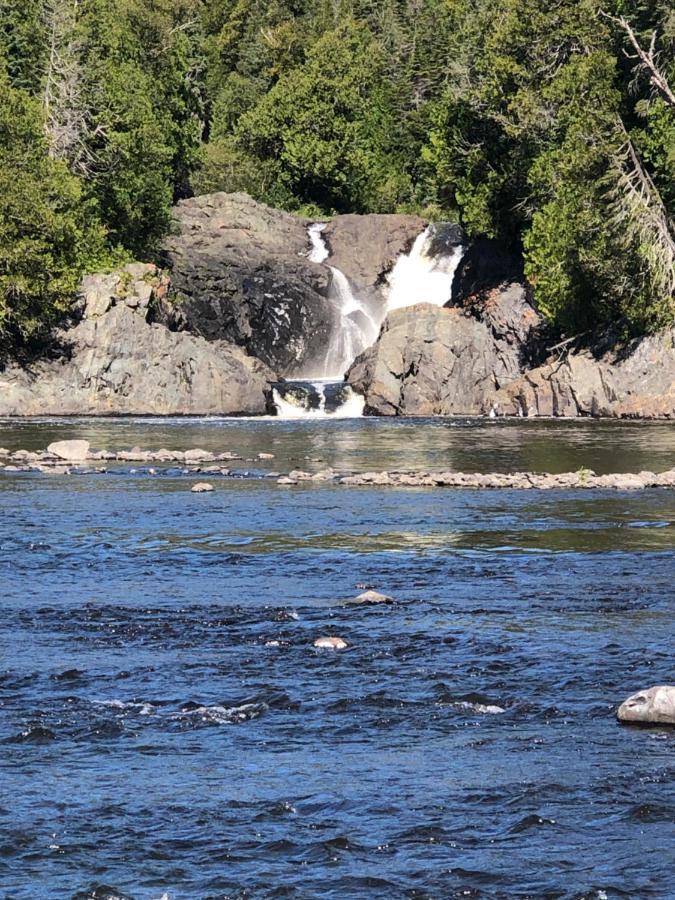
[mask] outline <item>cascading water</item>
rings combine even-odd
[[[424,303],[443,306],[451,300],[454,277],[465,251],[461,241],[461,231],[454,226],[429,226],[415,241],[409,254],[399,257],[387,280],[386,303],[371,310],[356,296],[348,279],[340,269],[330,265],[332,278],[328,297],[335,310],[338,325],[331,336],[324,362],[312,367],[312,378],[300,379],[278,385],[273,392],[277,415],[286,418],[360,417],[366,402],[343,381],[344,374],[356,357],[375,342],[386,314],[393,310]],[[326,223],[314,223],[307,229],[311,247],[309,258],[314,263],[325,264],[331,254],[323,238]],[[317,370],[322,372],[322,378],[316,378]]]
[[[323,376],[326,380],[340,380],[353,360],[376,339],[380,324],[355,295],[347,278],[341,270],[333,266],[329,266],[332,276],[328,297],[339,318],[339,326],[333,333],[325,358]],[[313,263],[324,263],[329,257],[329,250],[322,236],[326,223],[315,223],[309,227],[308,232],[312,248],[309,258]]]
[[[443,306],[452,299],[452,287],[455,273],[460,263],[466,248],[460,244],[455,244],[448,252],[436,254],[431,252],[435,236],[434,227],[430,226],[417,237],[409,255],[399,257],[388,278],[387,312],[421,303]]]
[[[342,418],[361,417],[364,409],[364,399],[343,382],[345,372],[356,357],[376,340],[380,324],[354,294],[348,279],[341,270],[329,265],[332,275],[328,298],[335,311],[338,325],[334,330],[320,368],[322,375],[320,379],[299,379],[276,387],[273,391],[273,398],[278,416],[286,418],[316,418],[325,417]],[[311,250],[309,256],[310,261],[321,264],[325,263],[331,254],[322,236],[326,223],[315,223],[308,228]]]
[[[278,385],[273,390],[273,398],[278,417],[289,419],[308,418],[357,418],[363,416],[365,400],[350,387],[342,382],[326,381],[293,381]]]

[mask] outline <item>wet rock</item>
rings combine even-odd
[[[334,480],[337,477],[335,471],[332,469],[324,469],[312,475],[312,481],[319,482],[325,482]]]
[[[288,477],[297,481],[301,481],[302,480],[306,481],[312,479],[312,474],[308,472],[301,470],[294,470],[290,472]]]
[[[268,453],[260,452],[262,453],[258,453],[257,458],[260,460],[273,460],[276,456],[272,453]]]
[[[379,604],[390,604],[394,602],[392,597],[371,589],[362,593],[352,600],[350,602],[354,604],[366,605]]]
[[[0,416],[148,414],[156,415],[263,414],[266,410],[269,387],[277,378],[266,366],[248,356],[239,348],[223,342],[210,343],[192,335],[172,332],[162,325],[148,323],[149,307],[143,301],[148,284],[157,298],[167,290],[167,280],[154,266],[148,265],[120,271],[113,276],[91,276],[84,291],[92,291],[93,278],[101,279],[98,288],[109,292],[110,306],[104,313],[98,299],[95,304],[96,314],[89,315],[90,303],[86,300],[84,318],[74,327],[58,333],[55,338],[62,349],[55,359],[42,359],[28,371],[15,364],[10,364],[3,375],[4,387],[0,395]],[[130,306],[124,302],[129,295],[139,300]]]
[[[635,693],[620,705],[617,711],[617,718],[622,722],[626,722],[650,724],[664,724],[675,725],[675,686],[669,685],[659,685]]]
[[[83,440],[64,440],[51,443],[47,448],[48,453],[61,459],[69,461],[86,461],[90,448],[90,442]]]
[[[197,448],[185,451],[184,456],[184,460],[186,464],[194,464],[202,462],[212,461],[216,458],[213,453]]]
[[[347,642],[342,638],[335,636],[325,636],[317,638],[314,642],[314,647],[319,649],[338,650],[346,649],[348,646]]]
[[[449,472],[435,473],[413,472],[367,472],[339,478],[339,484],[355,486],[393,486],[422,487],[429,486],[458,488],[547,490],[556,489],[602,489],[635,490],[653,487],[675,488],[675,469],[658,474],[650,472],[614,474],[597,476],[592,470],[581,470],[575,473],[546,474],[529,472],[511,473],[471,473]]]
[[[291,477],[287,476],[282,476],[277,479],[277,484],[282,485],[294,485],[299,484],[297,480]]]
[[[214,491],[214,487],[209,483],[203,482],[194,484],[191,490],[194,493],[205,493]]]

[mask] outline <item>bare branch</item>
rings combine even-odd
[[[628,58],[639,61],[639,68],[647,72],[650,84],[660,95],[669,106],[675,108],[675,95],[669,85],[665,75],[659,70],[656,58],[656,42],[657,36],[656,31],[652,32],[649,49],[645,50],[639,42],[633,29],[625,17],[615,17],[603,12],[602,16],[618,25],[626,34],[634,50],[634,54],[627,54]]]
[[[612,221],[627,244],[635,239],[643,247],[651,284],[665,297],[675,297],[675,227],[657,188],[641,160],[622,121],[618,118],[617,125],[622,143],[608,174],[609,196]]]

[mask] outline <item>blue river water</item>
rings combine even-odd
[[[6,423],[0,427],[0,446],[39,449],[57,437],[86,436],[96,448],[199,448],[241,451],[234,477],[215,479],[213,494],[192,495],[193,475],[117,465],[105,474],[0,473],[0,895],[7,900],[241,898],[659,898],[675,896],[675,729],[618,726],[615,705],[639,688],[674,681],[673,616],[675,593],[675,491],[539,492],[358,488],[315,483],[284,487],[264,475],[297,467],[473,469],[637,471],[672,467],[675,436],[673,425],[414,423],[135,422]],[[392,605],[366,607],[345,603],[369,585],[394,597]],[[339,653],[313,648],[316,637],[339,635],[349,646]],[[275,453],[264,465],[255,459],[260,451]]]

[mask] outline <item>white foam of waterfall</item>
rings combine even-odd
[[[356,357],[375,341],[380,328],[368,310],[356,297],[347,278],[341,270],[331,266],[332,278],[329,297],[339,316],[339,326],[332,334],[325,361],[324,378],[342,379],[342,377]]]
[[[375,341],[379,331],[379,324],[368,309],[356,296],[346,275],[338,267],[330,266],[332,277],[328,298],[337,313],[338,325],[331,336],[323,367],[323,378],[330,380],[341,380],[350,365],[358,355]],[[314,223],[307,229],[312,248],[309,257],[312,262],[323,263],[329,258],[329,250],[323,238],[323,232],[326,227],[326,223]]]
[[[331,382],[318,381],[306,383],[308,388],[315,390],[319,398],[318,406],[313,407],[309,406],[309,393],[304,393],[297,391],[282,395],[279,389],[273,388],[273,398],[277,413],[277,417],[288,419],[311,419],[330,418],[341,419],[362,417],[366,401],[349,386],[343,387],[344,399],[334,410],[327,410],[326,388]],[[294,383],[301,387],[301,382]]]
[[[409,254],[398,259],[388,278],[387,311],[415,305],[421,303],[443,306],[452,299],[452,284],[456,270],[466,250],[462,245],[455,246],[449,255],[432,257],[428,253],[433,235],[431,226],[417,237]]]
[[[309,257],[310,261],[316,263],[322,263],[329,257],[329,251],[323,238],[322,233],[326,227],[326,223],[315,223],[308,227],[308,233],[312,247]]]

